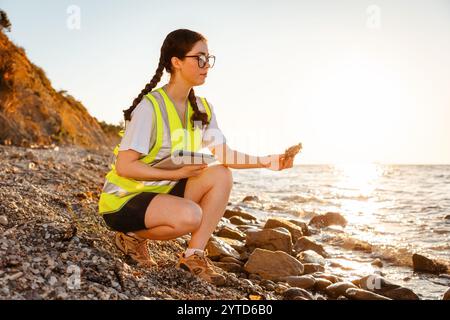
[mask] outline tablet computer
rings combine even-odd
[[[210,164],[216,162],[217,160],[213,155],[182,150],[175,150],[172,154],[165,157],[152,164],[151,166],[156,168],[167,169],[177,169],[187,165],[199,165]]]

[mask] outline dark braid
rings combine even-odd
[[[195,96],[194,89],[192,88],[189,93],[188,99],[192,107],[194,112],[191,118],[192,127],[194,127],[194,121],[201,121],[203,125],[207,125],[209,124],[208,117],[207,113],[205,113],[199,110],[197,103],[196,97]]]
[[[131,107],[128,109],[123,111],[125,120],[131,120],[131,114],[132,112],[136,107],[145,95],[152,91],[153,87],[154,89],[161,79],[165,66],[164,59],[163,61],[163,56],[161,56],[159,64],[155,74],[152,79],[145,87],[141,92],[134,100]]]

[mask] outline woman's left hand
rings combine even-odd
[[[293,166],[294,157],[286,157],[285,154],[275,154],[265,157],[265,163],[267,164],[266,168],[275,171],[280,171],[285,169],[292,168]]]

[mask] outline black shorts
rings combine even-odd
[[[145,222],[145,216],[147,208],[155,196],[160,193],[148,192],[142,192],[126,203],[119,211],[112,213],[104,214],[103,217],[106,223],[111,229],[125,233],[135,231],[144,230],[146,229]],[[177,183],[168,194],[184,198],[184,194],[187,178],[185,178],[178,181]]]

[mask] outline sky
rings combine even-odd
[[[405,164],[450,164],[450,0],[414,1],[367,1],[363,0],[323,1],[215,1],[193,0],[176,1],[62,0],[0,0],[0,8],[6,11],[12,23],[11,39],[25,49],[30,60],[43,68],[56,90],[66,90],[83,103],[92,115],[109,123],[119,123],[123,112],[153,76],[158,64],[161,45],[166,35],[175,29],[186,28],[202,33],[208,40],[209,53],[216,55],[216,65],[209,73],[205,84],[195,88],[196,94],[207,98],[214,107],[219,124],[231,148],[254,155],[281,153],[289,146],[302,141],[304,149],[296,159],[295,164],[361,163],[371,162]],[[165,84],[169,79],[166,74],[158,86]]]

